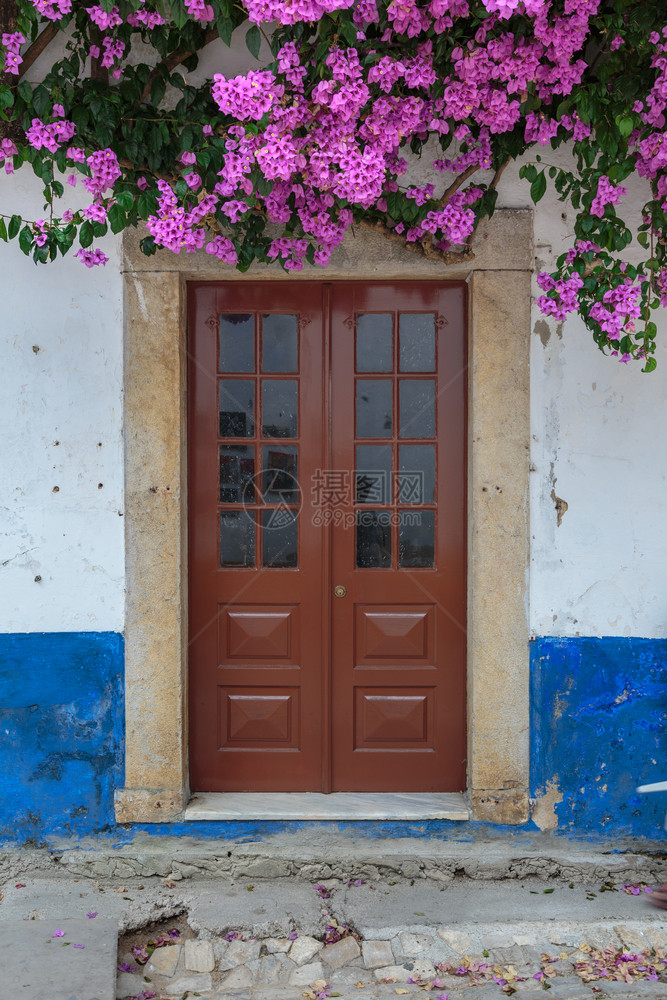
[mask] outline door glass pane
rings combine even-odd
[[[399,503],[433,503],[435,495],[435,445],[400,445],[399,450],[399,471],[397,487],[397,499]]]
[[[399,567],[427,568],[434,566],[434,511],[417,510],[413,511],[404,510],[399,512]]]
[[[255,465],[254,452],[254,446],[222,446],[220,450],[220,502],[225,503],[253,502]]]
[[[392,380],[357,379],[356,388],[356,436],[362,438],[383,438],[390,437],[392,433]]]
[[[262,316],[262,371],[271,373],[292,372],[298,372],[298,331],[296,315],[279,315],[271,314]]]
[[[399,379],[400,425],[400,438],[427,438],[434,437],[435,431],[435,382],[431,380]]]
[[[365,510],[356,512],[356,565],[360,568],[386,568],[391,566],[391,512],[387,510]]]
[[[219,433],[221,437],[254,437],[254,381],[243,379],[222,379],[219,384]]]
[[[274,508],[262,512],[263,535],[262,542],[262,559],[264,567],[297,567],[297,561],[298,525],[297,512],[293,510]]]
[[[299,498],[297,459],[297,448],[293,446],[278,446],[268,445],[263,447],[263,490],[264,498],[267,503],[279,504],[296,503]]]
[[[254,314],[225,314],[220,316],[219,343],[220,347],[219,356],[220,372],[251,372],[255,370],[254,356],[255,352],[254,325]]]
[[[358,314],[357,319],[356,350],[357,372],[391,372],[393,368],[392,345],[392,326],[393,314]]]
[[[428,372],[435,371],[435,314],[422,314],[402,313],[399,320],[399,367],[401,372]]]
[[[227,567],[253,567],[255,556],[255,525],[252,513],[244,510],[230,510],[220,512],[220,565]]]
[[[267,437],[280,438],[297,437],[298,384],[296,380],[262,380],[262,436]]]
[[[356,459],[355,482],[356,502],[365,503],[381,504],[390,502],[390,491],[392,456],[391,447],[384,445],[359,445],[356,449]]]

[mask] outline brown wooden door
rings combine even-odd
[[[193,790],[302,791],[461,790],[465,783],[465,446],[465,288],[459,284],[240,283],[191,285],[189,316],[190,779]]]

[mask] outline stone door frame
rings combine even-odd
[[[187,495],[186,318],[188,281],[299,280],[466,280],[469,288],[468,437],[468,795],[474,820],[518,824],[529,817],[529,628],[528,621],[529,361],[533,212],[505,209],[481,224],[475,237],[475,260],[447,268],[365,229],[348,236],[325,270],[306,266],[302,272],[286,275],[279,267],[255,266],[242,275],[202,252],[176,256],[166,250],[147,258],[139,251],[137,233],[126,233],[123,240],[125,362],[125,521],[126,577],[125,662],[126,714],[125,787],[116,791],[117,822],[167,822],[181,817],[189,798],[187,712]]]

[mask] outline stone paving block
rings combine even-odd
[[[193,993],[207,993],[212,987],[211,977],[209,972],[194,972],[187,976],[182,976],[167,984],[164,988],[164,992],[171,997],[181,996],[187,990]]]
[[[430,949],[434,943],[433,937],[427,935],[404,932],[398,935],[398,939],[402,953],[406,956],[416,956],[422,954]]]
[[[385,980],[391,980],[397,983],[406,983],[408,978],[412,978],[412,970],[408,970],[402,965],[391,965],[375,969],[374,972],[375,977],[378,982]]]
[[[227,973],[217,989],[218,993],[228,993],[241,990],[248,989],[253,986],[253,976],[251,971],[244,966],[240,966]]]
[[[461,957],[469,952],[473,947],[473,939],[468,933],[444,927],[440,927],[437,931],[438,936],[454,951]]]
[[[551,1000],[552,995],[551,991],[547,992],[542,989],[536,989],[532,986],[529,990],[521,991],[519,994],[522,1000]]]
[[[252,969],[256,982],[264,984],[276,983],[280,980],[287,980],[295,967],[293,962],[282,953],[265,955],[257,961],[257,969],[253,968],[254,962],[247,965]]]
[[[360,954],[360,947],[356,940],[351,936],[347,936],[334,943],[325,946],[322,950],[319,957],[327,966],[333,969],[337,969],[358,958]]]
[[[503,966],[511,965],[519,967],[525,964],[524,950],[519,946],[513,945],[509,947],[488,948],[490,954],[489,961]]]
[[[291,974],[289,980],[290,985],[299,986],[305,986],[319,979],[324,978],[323,967],[321,962],[317,962],[309,963],[295,969]]]
[[[624,925],[615,925],[614,930],[618,936],[621,942],[623,947],[633,951],[642,951],[651,947],[648,939],[642,932]]]
[[[261,949],[261,941],[248,941],[234,940],[229,943],[223,959],[233,966],[246,964],[246,962],[259,957]]]
[[[474,994],[475,1000],[505,1000],[506,994],[504,994],[501,987],[494,983],[485,983],[484,985],[475,988],[475,992]],[[550,994],[545,994],[545,998],[550,998]]]
[[[353,985],[359,982],[363,982],[369,986],[376,986],[371,971],[361,968],[347,966],[342,968],[330,971],[325,973],[329,982],[336,985]]]
[[[667,995],[667,983],[655,981],[638,980],[632,983],[613,981],[600,981],[593,984],[600,987],[609,998],[656,998],[656,1000],[664,1000]]]
[[[323,944],[319,941],[312,937],[304,936],[296,939],[293,943],[289,952],[289,957],[298,967],[310,962],[313,957],[323,948]]]
[[[288,938],[267,938],[264,942],[266,949],[270,954],[275,953],[287,953],[292,945],[292,941]]]
[[[574,984],[560,983],[556,980],[550,980],[551,988],[548,994],[550,1000],[591,1000],[594,995],[589,987],[580,981],[578,985]]]
[[[212,942],[205,940],[186,940],[184,948],[184,956],[185,968],[189,971],[205,973],[214,971],[215,966],[215,962]]]
[[[378,968],[392,964],[394,960],[392,949],[389,941],[364,941],[361,946],[363,958],[366,969],[373,969]]]
[[[126,997],[135,997],[144,992],[146,985],[141,977],[134,974],[126,973],[119,973],[116,982],[116,996],[117,1000],[125,1000]],[[0,997],[2,993],[0,989]]]
[[[173,977],[177,967],[182,948],[181,944],[175,944],[156,949],[151,956],[150,961],[146,964],[145,969],[147,975],[159,975],[167,977]],[[195,970],[198,971],[211,971],[209,970]]]
[[[210,973],[195,973],[176,979],[166,985],[165,992],[170,996],[179,996],[187,991],[200,993],[212,990],[212,982]]]
[[[255,987],[252,995],[255,1000],[301,1000],[303,992],[301,988],[292,988],[282,985],[280,986],[261,986]],[[224,999],[228,1000],[228,996]]]
[[[655,927],[648,925],[645,927],[644,932],[652,948],[663,950],[667,949],[667,929],[663,923],[661,926]]]

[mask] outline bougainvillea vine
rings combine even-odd
[[[478,223],[493,214],[503,171],[515,161],[533,202],[538,203],[550,185],[572,211],[571,241],[552,272],[539,274],[539,309],[559,321],[579,313],[601,349],[625,363],[638,359],[645,371],[655,368],[655,308],[667,304],[667,27],[661,5],[629,0],[244,0],[100,0],[2,0],[0,7],[0,171],[8,175],[29,164],[44,185],[45,208],[42,219],[0,216],[0,236],[42,263],[70,250],[89,268],[107,263],[94,239],[144,223],[143,251],[206,252],[243,271],[254,262],[277,262],[287,271],[299,271],[307,263],[324,267],[351,227],[367,226],[442,264],[473,259]],[[219,37],[229,47],[246,38],[248,72],[225,73],[225,48],[216,49],[221,69],[208,80],[192,82],[202,49]],[[641,209],[631,211],[627,189],[633,174],[643,193]],[[67,186],[78,208],[58,208]],[[33,75],[36,58],[45,69]]]

